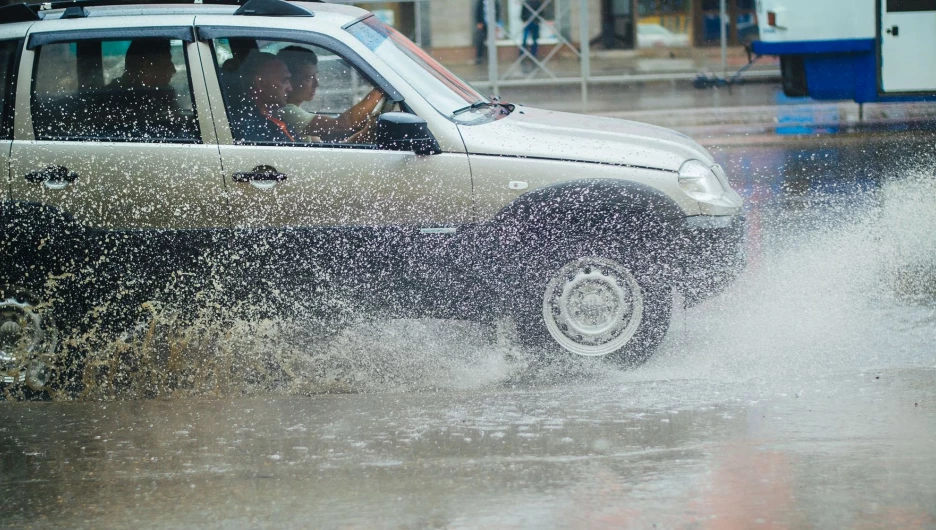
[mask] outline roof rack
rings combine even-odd
[[[314,16],[313,12],[284,0],[53,0],[48,2],[34,3],[18,3],[0,7],[0,24],[7,23],[37,21],[42,19],[40,12],[51,10],[65,9],[69,18],[81,18],[88,15],[85,7],[140,5],[144,4],[187,5],[224,5],[241,6],[234,14],[245,16]],[[323,2],[326,0],[304,0],[311,2]]]
[[[284,0],[249,0],[238,9],[233,15],[256,16],[298,16],[309,17],[314,16],[314,13],[295,4],[291,4]]]

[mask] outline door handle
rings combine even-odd
[[[77,173],[70,171],[65,166],[51,165],[43,169],[37,170],[27,173],[24,177],[28,182],[37,183],[41,183],[51,189],[63,189],[69,184],[75,182],[79,177]]]
[[[246,172],[236,172],[231,175],[234,182],[281,182],[287,180],[287,175],[279,172],[272,166],[256,166],[253,170]]]
[[[899,27],[895,25],[890,28],[886,29],[886,33],[891,35],[895,37],[899,37]]]

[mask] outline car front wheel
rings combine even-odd
[[[622,366],[636,366],[650,357],[664,337],[669,325],[672,303],[672,292],[667,282],[648,270],[639,268],[609,251],[573,250],[546,266],[524,297],[524,310],[520,311],[520,321],[516,323],[519,337],[528,346],[542,349],[545,356],[563,352],[586,357],[605,357]]]

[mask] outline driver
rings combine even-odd
[[[319,85],[317,77],[317,56],[312,50],[298,46],[289,46],[277,52],[277,57],[285,63],[291,75],[293,90],[287,97],[287,103],[279,112],[280,117],[308,141],[317,142],[331,142],[364,143],[372,141],[373,119],[384,96],[382,92],[375,88],[366,97],[336,118],[308,112],[300,107],[302,103],[312,100]]]
[[[249,55],[242,67],[248,88],[245,101],[232,106],[231,125],[237,142],[268,142],[278,144],[288,144],[296,141],[297,134],[287,123],[277,117],[277,113],[287,102],[288,96],[292,90],[290,73],[282,61],[272,54],[256,52]]]

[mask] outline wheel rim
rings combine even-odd
[[[57,335],[55,327],[48,318],[44,318],[39,308],[25,297],[5,295],[0,298],[0,382],[10,383],[27,381],[31,385],[44,386],[47,376],[46,371],[57,344]]]
[[[618,351],[632,339],[643,317],[643,294],[633,274],[621,264],[613,260],[602,258],[587,257],[570,262],[561,268],[552,276],[545,289],[542,313],[547,329],[556,342],[565,349],[575,354],[585,356],[602,356]]]

